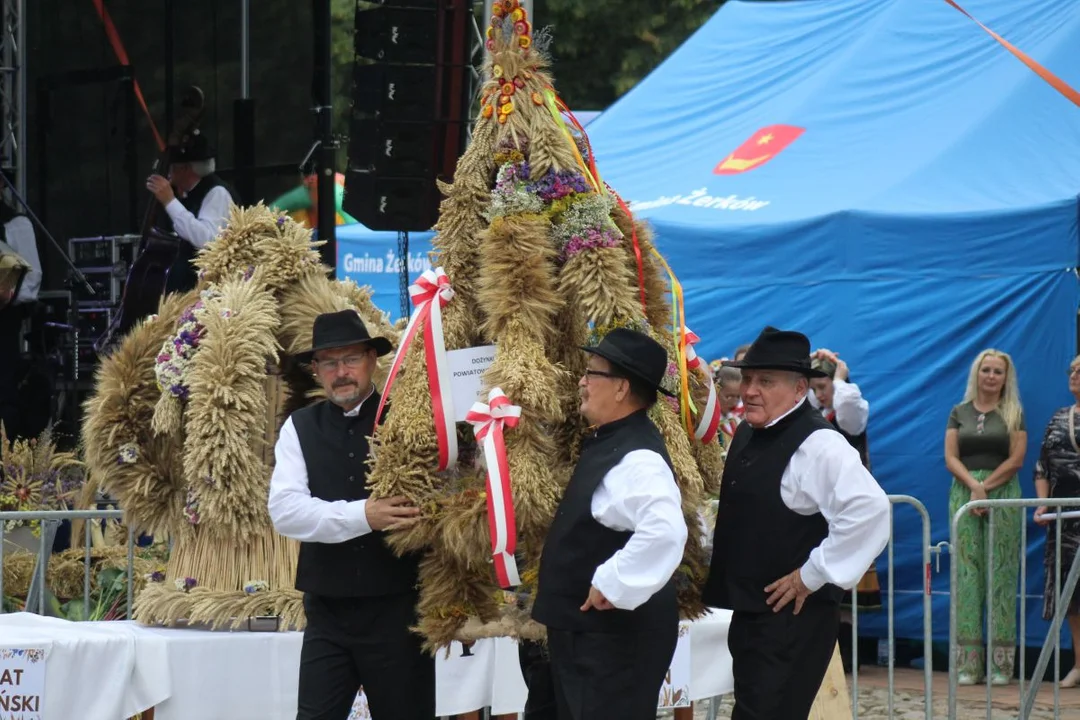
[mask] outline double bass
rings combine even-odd
[[[140,319],[157,312],[168,281],[169,270],[178,259],[184,241],[174,232],[162,230],[157,224],[158,214],[162,209],[160,203],[152,197],[146,211],[141,228],[139,249],[136,259],[129,270],[119,306],[107,330],[94,344],[95,352],[104,353],[125,335]],[[180,115],[176,118],[166,146],[154,161],[151,174],[159,174],[163,168],[167,171],[171,150],[187,144],[198,131],[198,126],[204,112],[204,95],[200,88],[191,85],[183,93],[180,106]]]

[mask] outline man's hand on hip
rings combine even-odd
[[[763,589],[767,593],[771,593],[767,599],[767,604],[771,606],[774,612],[778,612],[794,599],[794,615],[799,613],[806,599],[812,593],[802,581],[800,569],[796,570],[772,583]]]
[[[603,610],[611,610],[615,607],[595,586],[591,586],[589,594],[585,602],[579,609],[584,612],[590,609]]]
[[[368,499],[365,505],[365,515],[372,530],[391,530],[404,528],[415,524],[420,518],[420,509],[411,504],[409,498],[402,496],[394,496],[388,498]]]

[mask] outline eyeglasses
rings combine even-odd
[[[587,379],[591,377],[601,377],[615,379],[622,379],[622,377],[613,373],[609,372],[590,369],[586,369],[584,374]]]
[[[1070,368],[1067,372],[1068,376],[1070,376],[1070,377],[1074,375],[1080,374],[1080,367],[1073,367],[1075,368]]]
[[[368,355],[352,355],[337,359],[316,360],[312,363],[315,369],[320,372],[329,373],[336,371],[339,365],[343,365],[347,369],[353,370],[360,367]]]

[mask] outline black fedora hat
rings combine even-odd
[[[313,325],[311,350],[296,354],[296,359],[303,363],[310,363],[316,351],[343,347],[359,344],[366,344],[372,347],[380,357],[392,351],[392,343],[386,337],[372,337],[356,310],[343,310],[338,312],[320,314],[316,318]]]
[[[662,387],[661,383],[668,367],[668,356],[666,350],[657,342],[643,333],[625,328],[616,328],[608,333],[598,345],[582,347],[584,351],[605,358],[614,366],[643,381],[660,392],[671,397],[676,396]]]
[[[810,356],[810,344],[808,338],[800,332],[780,330],[767,325],[750,347],[741,361],[724,361],[722,365],[743,369],[784,370],[802,374],[809,378],[821,378],[828,377],[827,373],[812,367]]]
[[[178,144],[168,147],[168,164],[180,164],[210,160],[216,156],[206,136],[196,129],[190,134],[184,136]]]

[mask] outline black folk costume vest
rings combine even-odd
[[[375,392],[362,403],[357,416],[347,416],[331,402],[323,401],[295,412],[291,416],[298,436],[308,475],[308,483],[312,496],[327,501],[367,499],[371,493],[366,486],[367,462],[369,450],[368,438],[372,435],[380,396]],[[398,558],[385,543],[383,532],[375,531],[342,543],[301,542],[295,588],[316,595],[330,597],[358,597],[387,595],[414,591],[418,581],[418,553]]]
[[[773,612],[766,602],[765,587],[803,565],[811,553],[828,536],[828,523],[820,513],[802,515],[791,510],[783,503],[780,488],[783,475],[794,453],[810,434],[821,429],[833,431],[833,427],[809,402],[805,402],[771,427],[756,429],[746,422],[740,424],[732,441],[723,475],[713,542],[713,557],[703,596],[706,605],[744,612]],[[839,602],[843,591],[834,585],[826,585],[808,598],[807,602]]]
[[[645,449],[658,453],[671,468],[671,463],[661,434],[649,419],[646,410],[640,410],[622,419],[602,426],[584,440],[577,465],[558,508],[544,545],[539,571],[537,596],[532,611],[533,619],[552,629],[585,632],[631,632],[641,629],[666,627],[678,623],[678,610],[674,580],[670,579],[655,595],[633,611],[618,609],[582,612],[580,608],[588,596],[595,570],[626,545],[633,533],[608,528],[593,518],[591,507],[593,495],[607,474],[631,451]]]

